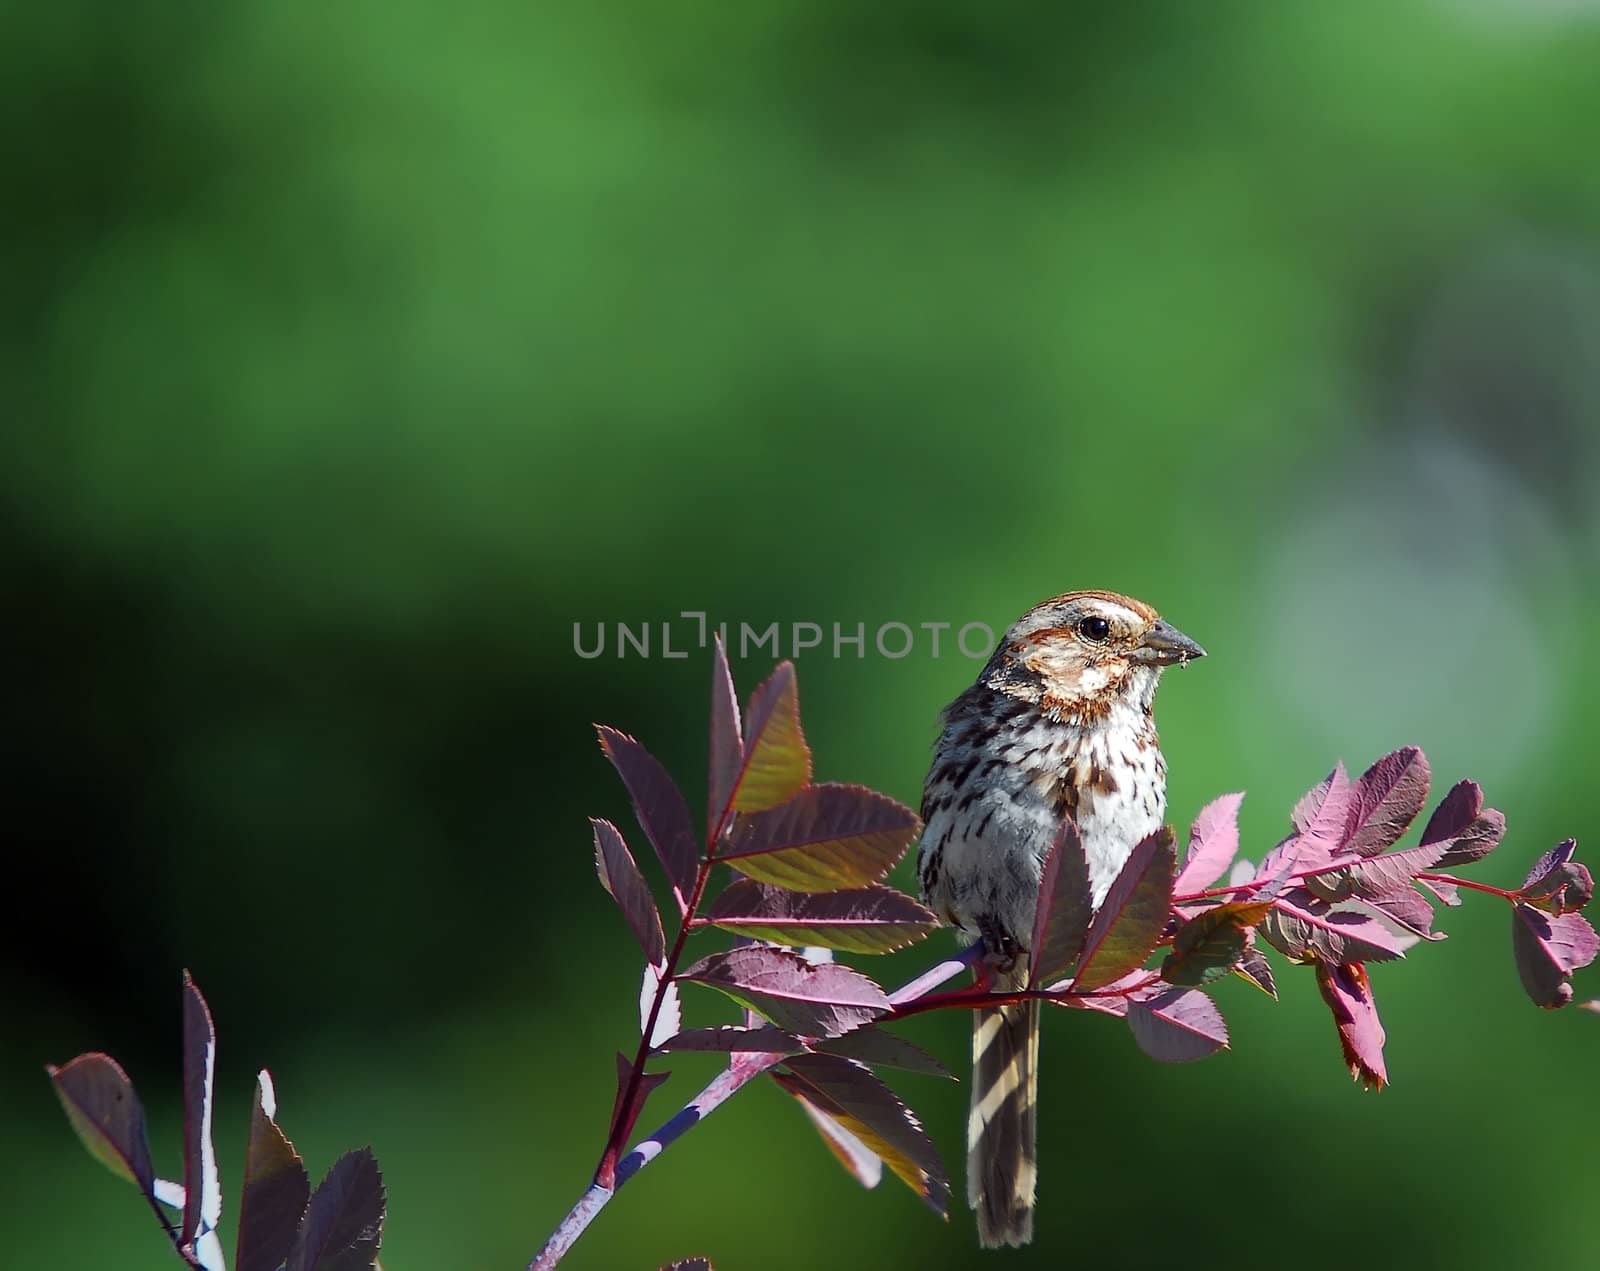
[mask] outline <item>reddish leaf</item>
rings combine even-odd
[[[822,893],[798,892],[748,879],[732,883],[715,901],[707,916],[715,925],[742,935],[786,944],[815,946],[869,954],[889,952],[919,941],[938,925],[936,916],[910,897],[890,887],[878,885],[859,890]]]
[[[890,1067],[953,1080],[954,1076],[939,1060],[921,1048],[879,1026],[869,1025],[835,1038],[819,1042],[815,1048],[819,1052],[837,1055],[870,1065]]]
[[[1558,915],[1551,914],[1525,903],[1515,905],[1512,930],[1515,959],[1525,990],[1536,1005],[1549,1009],[1563,1007],[1572,1000],[1573,992],[1569,979],[1571,974],[1592,962],[1600,951],[1600,941],[1594,929],[1582,915],[1570,912]]]
[[[1247,932],[1247,948],[1238,965],[1233,968],[1233,973],[1255,986],[1274,1000],[1278,997],[1270,964],[1264,955],[1253,943],[1254,932]]]
[[[1302,885],[1320,899],[1333,902],[1354,897],[1365,899],[1388,896],[1409,890],[1417,874],[1430,869],[1447,849],[1445,844],[1426,844],[1412,848],[1385,852],[1363,859],[1353,859],[1342,853],[1339,860],[1345,863],[1302,878]]]
[[[1576,848],[1575,840],[1567,839],[1543,855],[1528,874],[1518,893],[1519,899],[1557,915],[1582,910],[1592,898],[1594,891],[1593,879],[1586,867],[1572,859]]]
[[[1435,915],[1432,906],[1414,890],[1408,889],[1379,897],[1367,899],[1364,903],[1394,925],[1418,938],[1431,941],[1443,940],[1446,934],[1432,931],[1432,923]]]
[[[670,1072],[640,1072],[636,1084],[632,1080],[635,1070],[632,1060],[619,1050],[615,1055],[616,1087],[612,1116],[613,1142],[619,1142],[627,1139],[650,1095],[670,1078]],[[631,1086],[631,1103],[624,1106],[630,1095]]]
[[[380,1247],[387,1199],[377,1162],[369,1149],[356,1149],[337,1160],[311,1198],[284,1271],[365,1271],[372,1267]]]
[[[671,883],[680,912],[684,911],[699,869],[699,853],[684,796],[661,763],[632,737],[602,725],[597,728],[603,752],[621,777],[631,797],[637,821],[654,849]]]
[[[1383,1053],[1385,1035],[1379,1019],[1365,967],[1359,963],[1335,964],[1318,962],[1316,969],[1318,986],[1333,1015],[1339,1034],[1345,1060],[1354,1078],[1361,1081],[1369,1089],[1381,1089],[1387,1082]]]
[[[722,638],[718,636],[714,641],[710,719],[708,839],[713,842],[719,835],[724,817],[729,813],[735,787],[743,766],[744,749],[739,708]]]
[[[751,946],[710,954],[683,973],[679,979],[705,984],[717,989],[787,1031],[805,1037],[832,1037],[848,1032],[887,1012],[890,1004],[882,989],[867,977],[838,963],[813,964],[792,951],[764,946]]]
[[[1075,964],[1082,950],[1089,925],[1094,913],[1087,861],[1077,825],[1070,818],[1063,820],[1046,855],[1035,912],[1031,946],[1032,960],[1029,984],[1036,985],[1063,975]]]
[[[277,1271],[287,1258],[310,1195],[310,1183],[302,1160],[277,1124],[275,1091],[269,1071],[260,1071],[251,1119],[238,1223],[239,1227],[235,1271]]]
[[[1175,862],[1174,837],[1170,828],[1164,827],[1138,843],[1108,891],[1085,939],[1083,955],[1073,981],[1078,989],[1089,990],[1103,987],[1140,966],[1155,948],[1170,912]]]
[[[1301,799],[1291,813],[1291,820],[1299,837],[1320,843],[1331,852],[1343,842],[1352,799],[1351,782],[1341,762],[1328,776]]]
[[[1186,894],[1210,888],[1229,868],[1239,848],[1238,813],[1244,794],[1240,792],[1222,795],[1202,808],[1192,825],[1186,858],[1174,885],[1174,891],[1179,894]]]
[[[1331,865],[1339,852],[1317,836],[1289,835],[1267,853],[1255,875],[1254,881],[1260,884],[1251,894],[1258,899],[1270,899],[1286,888],[1297,884],[1301,876],[1315,869],[1323,869]]]
[[[665,962],[665,945],[660,918],[654,900],[632,855],[616,827],[606,819],[591,818],[594,836],[596,870],[601,883],[616,902],[644,952],[647,961],[654,965]]]
[[[745,742],[741,764],[731,792],[731,807],[737,812],[758,812],[775,808],[796,795],[811,778],[811,755],[801,730],[794,666],[786,660],[752,693],[745,714]]]
[[[1456,884],[1436,879],[1418,879],[1418,884],[1431,893],[1442,903],[1449,907],[1459,907],[1462,903],[1458,888]]]
[[[178,1250],[206,1266],[220,1266],[221,1259],[215,1231],[221,1215],[221,1190],[212,1137],[215,1037],[210,1011],[187,970],[183,977],[183,1040],[182,1063],[184,1122],[185,1203]]]
[[[1421,841],[1425,844],[1445,843],[1446,850],[1437,863],[1440,868],[1449,868],[1471,863],[1488,854],[1499,844],[1505,829],[1504,815],[1496,809],[1484,809],[1482,791],[1475,782],[1461,781],[1449,791],[1433,813],[1423,832]]]
[[[1420,812],[1427,795],[1430,776],[1426,760],[1419,748],[1407,747],[1391,753],[1375,763],[1355,784],[1346,821],[1343,844],[1347,850],[1359,855],[1370,856],[1392,846],[1401,836]]]
[[[808,1101],[839,1123],[884,1162],[936,1212],[944,1216],[949,1208],[949,1184],[937,1151],[914,1114],[871,1071],[851,1061],[827,1055],[801,1055],[786,1062],[784,1069],[773,1076],[789,1092]]]
[[[154,1207],[155,1172],[148,1143],[145,1118],[142,1103],[123,1069],[107,1054],[91,1053],[78,1056],[62,1067],[46,1066],[48,1075],[70,1123],[90,1155],[117,1176],[136,1185]]]
[[[1266,939],[1287,956],[1300,962],[1323,961],[1332,963],[1385,961],[1403,956],[1403,949],[1388,930],[1375,918],[1358,913],[1336,910],[1301,888],[1293,888],[1278,897],[1272,911],[1260,925]]]
[[[822,784],[807,788],[779,808],[738,818],[723,860],[751,878],[794,890],[820,892],[868,886],[881,881],[917,836],[921,824],[910,809],[878,793],[858,786]]]
[[[1149,997],[1136,996],[1128,1001],[1127,1018],[1130,1030],[1139,1046],[1148,1056],[1161,1062],[1184,1063],[1204,1058],[1229,1045],[1226,1025],[1216,1006],[1205,993],[1185,988],[1171,988]]]
[[[1128,1012],[1128,997],[1120,994],[1098,994],[1087,993],[1071,995],[1055,999],[1049,999],[1053,1004],[1076,1009],[1088,1010],[1121,1018],[1125,1018]]]
[[[788,1054],[802,1052],[808,1048],[798,1038],[771,1025],[762,1025],[757,1027],[722,1026],[684,1030],[673,1035],[656,1048],[664,1052],[691,1051],[699,1052]]]
[[[797,1101],[823,1139],[825,1145],[846,1170],[864,1187],[870,1189],[876,1188],[881,1181],[883,1172],[883,1161],[857,1137],[803,1096],[794,1094]]]
[[[1204,910],[1180,926],[1173,939],[1173,951],[1162,964],[1162,978],[1172,985],[1195,987],[1221,977],[1236,967],[1247,951],[1247,930],[1261,921],[1273,907],[1270,901],[1232,901]]]
[[[1390,896],[1396,893],[1409,892],[1416,875],[1437,865],[1446,848],[1440,844],[1425,844],[1417,847],[1381,853],[1351,868],[1352,893],[1366,899]]]

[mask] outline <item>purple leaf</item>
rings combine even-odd
[[[97,1052],[79,1055],[61,1068],[49,1065],[45,1068],[71,1125],[91,1156],[120,1178],[133,1183],[155,1208],[154,1193],[156,1177],[148,1143],[144,1112],[138,1096],[123,1069],[109,1056]],[[155,1213],[165,1222],[165,1217],[158,1208]]]
[[[812,757],[801,730],[794,666],[786,660],[752,694],[746,708],[744,749],[727,806],[742,813],[766,811],[785,803],[810,782]]]
[[[1423,831],[1421,842],[1425,844],[1445,844],[1447,849],[1437,863],[1440,868],[1449,868],[1472,863],[1493,851],[1503,837],[1505,826],[1504,815],[1495,809],[1484,809],[1482,791],[1475,782],[1463,781],[1456,784],[1440,802]]]
[[[1462,903],[1459,890],[1456,884],[1436,878],[1418,880],[1418,885],[1431,893],[1442,903],[1449,907],[1459,907]]]
[[[774,1077],[782,1087],[833,1118],[883,1161],[936,1212],[944,1216],[949,1208],[949,1184],[937,1151],[916,1117],[883,1082],[862,1065],[833,1056],[812,1054],[791,1058]]]
[[[1557,915],[1582,910],[1593,897],[1594,887],[1592,876],[1586,867],[1572,859],[1576,848],[1575,840],[1567,839],[1543,855],[1528,874],[1518,893],[1519,899]]]
[[[954,1080],[954,1075],[935,1057],[916,1045],[878,1026],[869,1025],[835,1038],[819,1042],[815,1048],[818,1052],[836,1055],[870,1065],[883,1066]]]
[[[638,866],[616,827],[605,819],[591,818],[594,836],[596,870],[601,883],[616,902],[644,952],[647,961],[653,965],[665,963],[665,944],[658,910]]]
[[[859,1184],[868,1189],[876,1188],[881,1181],[883,1173],[883,1160],[845,1127],[803,1096],[795,1094],[795,1098],[823,1139],[825,1145]]]
[[[1182,1063],[1204,1058],[1229,1045],[1226,1025],[1216,1006],[1206,994],[1193,989],[1171,988],[1150,997],[1134,997],[1128,1001],[1127,1018],[1130,1030],[1139,1046],[1148,1056],[1161,1062]]]
[[[692,1257],[692,1258],[676,1261],[662,1268],[661,1271],[715,1271],[710,1261],[707,1257]]]
[[[690,1051],[698,1052],[787,1054],[804,1052],[807,1048],[798,1038],[771,1025],[762,1025],[751,1028],[726,1025],[680,1031],[663,1042],[656,1049],[665,1052]]]
[[[1536,1005],[1549,1009],[1565,1006],[1572,1000],[1573,992],[1569,979],[1571,974],[1592,962],[1600,951],[1600,938],[1585,918],[1578,913],[1550,914],[1524,902],[1515,905],[1512,930],[1515,959],[1525,990]]]
[[[1414,848],[1387,852],[1371,857],[1351,868],[1352,893],[1366,899],[1389,896],[1399,892],[1409,892],[1416,875],[1437,865],[1445,850],[1443,844],[1425,844]]]
[[[1381,922],[1371,916],[1334,909],[1302,888],[1292,888],[1277,899],[1274,909],[1260,925],[1266,939],[1287,956],[1299,962],[1320,961],[1332,963],[1384,961],[1403,957],[1403,949]]]
[[[1103,987],[1140,966],[1157,945],[1170,913],[1175,862],[1174,837],[1170,827],[1164,827],[1138,843],[1109,889],[1085,939],[1083,955],[1074,978],[1075,987],[1086,991]]]
[[[1255,986],[1274,1000],[1278,997],[1270,964],[1262,952],[1254,946],[1253,931],[1247,933],[1247,948],[1238,965],[1233,968],[1233,973]]]
[[[1182,895],[1210,888],[1227,871],[1239,848],[1238,813],[1244,794],[1239,792],[1222,795],[1202,808],[1192,825],[1186,859],[1174,884],[1174,891]]]
[[[726,852],[717,857],[751,878],[794,890],[820,892],[868,886],[881,881],[919,833],[920,821],[910,809],[874,791],[851,785],[821,784],[807,788],[778,808],[738,818]]]
[[[1351,782],[1341,762],[1328,776],[1301,799],[1291,813],[1291,821],[1299,837],[1318,842],[1330,851],[1340,846],[1344,839],[1345,825],[1348,819],[1352,796]]]
[[[708,837],[712,842],[718,837],[723,820],[730,810],[735,786],[743,766],[744,749],[739,708],[723,642],[720,636],[714,640],[710,720]]]
[[[276,1096],[270,1073],[263,1069],[259,1074],[250,1127],[242,1193],[239,1208],[239,1228],[235,1271],[277,1271],[287,1258],[310,1195],[309,1180],[302,1160],[276,1123]]]
[[[627,1140],[650,1095],[670,1078],[670,1072],[639,1071],[636,1086],[631,1082],[635,1072],[633,1061],[619,1050],[615,1053],[616,1087],[612,1116],[613,1138],[618,1141]],[[631,1105],[624,1106],[630,1095],[631,1084]]]
[[[1365,967],[1359,963],[1337,964],[1317,962],[1316,973],[1319,988],[1333,1015],[1339,1034],[1345,1060],[1354,1078],[1361,1081],[1369,1089],[1382,1089],[1387,1083],[1383,1054],[1385,1035],[1372,997]]]
[[[1357,855],[1369,856],[1385,850],[1397,841],[1420,812],[1427,795],[1430,777],[1428,765],[1420,749],[1408,746],[1391,753],[1375,763],[1355,784],[1346,821],[1343,846]]]
[[[212,1137],[215,1037],[210,1011],[188,972],[183,973],[183,1057],[182,1062],[184,1125],[185,1203],[178,1251],[203,1265],[216,1267],[221,1261],[215,1233],[221,1214],[221,1190]]]
[[[848,1032],[886,1013],[890,1004],[882,989],[868,977],[837,963],[813,964],[789,950],[753,945],[708,955],[682,974],[679,979],[705,984],[717,989],[787,1031],[803,1037],[832,1037]]]
[[[1069,817],[1062,822],[1046,855],[1035,912],[1031,946],[1033,953],[1029,984],[1034,985],[1059,977],[1075,964],[1081,952],[1093,911],[1088,865],[1077,826]]]
[[[706,813],[706,835],[714,840],[733,799],[733,787],[739,780],[739,771],[744,765],[744,731],[739,720],[739,701],[733,690],[733,674],[728,667],[728,650],[723,646],[722,635],[716,635],[710,662],[710,778],[709,806]]]
[[[312,1196],[301,1223],[284,1271],[366,1271],[371,1268],[379,1251],[386,1208],[386,1196],[378,1163],[369,1149],[359,1149],[342,1156],[330,1170]]]
[[[1171,985],[1195,987],[1221,977],[1238,965],[1247,948],[1248,930],[1263,919],[1272,908],[1272,901],[1232,901],[1205,909],[1179,927],[1173,938],[1173,951],[1162,964],[1162,977]]]
[[[1438,941],[1446,938],[1444,933],[1431,931],[1435,913],[1432,906],[1414,890],[1408,888],[1384,896],[1366,899],[1364,903],[1398,928],[1423,940]]]
[[[603,725],[596,726],[603,752],[621,777],[633,803],[636,819],[652,845],[670,881],[680,913],[686,909],[687,897],[692,893],[699,866],[699,854],[684,795],[658,760],[632,737]]]
[[[1253,881],[1263,884],[1252,893],[1258,898],[1269,899],[1298,881],[1298,877],[1314,869],[1321,869],[1332,864],[1338,852],[1321,838],[1295,834],[1287,837],[1265,855]]]
[[[1121,1018],[1125,1018],[1128,1012],[1128,996],[1120,994],[1075,993],[1058,999],[1050,999],[1051,1003],[1071,1008],[1088,1010]]]
[[[939,924],[935,915],[910,897],[890,887],[875,885],[864,889],[822,893],[798,892],[748,879],[732,883],[717,899],[706,915],[715,925],[742,935],[784,944],[814,946],[870,954],[883,953],[902,948],[923,938]]]

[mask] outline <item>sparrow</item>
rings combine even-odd
[[[974,684],[946,707],[921,806],[925,827],[917,858],[921,893],[929,907],[981,948],[996,992],[1027,986],[1032,925],[1046,854],[1064,818],[1075,820],[1087,859],[1093,903],[1097,908],[1135,846],[1165,823],[1167,770],[1153,716],[1154,697],[1163,669],[1204,656],[1205,650],[1139,600],[1109,591],[1069,592],[1037,604],[1008,628]],[[1032,1236],[1036,1189],[1039,1001],[1028,1001],[974,1011],[973,1074],[967,1132],[968,1196],[983,1247],[1026,1244]]]

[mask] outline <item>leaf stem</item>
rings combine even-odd
[[[1107,987],[1083,991],[1072,989],[1022,989],[997,992],[981,986],[919,997],[913,1000],[895,1003],[890,1012],[873,1023],[885,1023],[940,1009],[981,1009],[1033,1000],[1069,1005],[1076,1000],[1090,998],[1127,997],[1160,979],[1159,972],[1153,972],[1137,982],[1117,987]]]
[[[594,1185],[613,1190],[617,1184],[615,1174],[617,1158],[636,1121],[638,1112],[635,1106],[660,1012],[675,978],[687,938],[695,927],[698,907],[703,898],[714,862],[708,847],[708,854],[701,860],[692,891],[680,920],[678,931],[660,974],[623,1093],[608,1131],[606,1144],[594,1176]]]
[[[1381,853],[1374,856],[1347,856],[1310,868],[1289,874],[1281,879],[1267,878],[1255,878],[1240,883],[1209,888],[1201,891],[1172,896],[1171,903],[1175,906],[1223,897],[1252,894],[1277,881],[1293,882],[1361,864],[1382,861],[1385,855]],[[1444,882],[1468,889],[1498,896],[1509,901],[1516,900],[1516,893],[1442,873],[1420,872],[1413,877],[1420,880]]]
[[[1447,873],[1421,872],[1415,876],[1418,880],[1445,883],[1453,886],[1496,896],[1510,903],[1516,903],[1519,898],[1516,892],[1461,878]]]

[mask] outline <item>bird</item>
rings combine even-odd
[[[917,871],[924,902],[968,941],[978,942],[995,991],[1015,990],[1027,984],[1029,947],[1045,856],[1064,819],[1075,820],[1088,862],[1092,904],[1097,908],[1135,846],[1165,823],[1167,771],[1152,712],[1162,670],[1202,657],[1206,651],[1142,601],[1110,591],[1086,590],[1061,594],[1032,607],[1006,630],[975,682],[947,707],[924,790]],[[1022,1245],[1031,1241],[1035,1209],[1039,1000],[974,1011],[973,1074],[967,1132],[968,1195],[982,1246]]]

